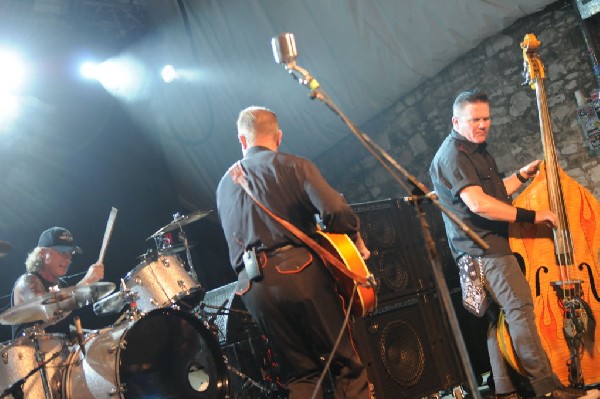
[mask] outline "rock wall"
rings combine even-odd
[[[582,132],[577,121],[577,107],[574,92],[579,89],[587,96],[597,87],[586,45],[580,27],[580,16],[571,1],[560,1],[540,12],[520,20],[498,35],[485,39],[473,50],[456,60],[440,73],[398,100],[394,105],[360,128],[374,141],[386,150],[396,161],[430,188],[431,184],[428,174],[428,167],[438,147],[451,128],[451,106],[458,92],[477,88],[487,92],[491,99],[492,127],[488,140],[490,152],[495,156],[501,172],[509,174],[534,159],[543,158],[535,91],[522,84],[523,59],[520,43],[526,33],[534,33],[542,43],[538,53],[546,68],[547,76],[545,82],[547,98],[560,165],[572,177],[600,199],[600,154],[585,147]],[[318,158],[316,162],[328,180],[353,203],[408,195],[405,191],[359,142],[355,136],[351,135],[341,145]],[[352,119],[352,110],[343,110]]]

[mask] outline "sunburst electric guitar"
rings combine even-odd
[[[374,311],[377,305],[376,294],[376,285],[373,277],[352,240],[345,234],[328,233],[323,231],[318,231],[317,242],[344,264],[350,273],[345,273],[337,268],[325,262],[337,283],[339,293],[344,299],[347,304],[352,296],[355,284],[355,280],[348,274],[353,274],[368,280],[371,284],[356,284],[357,291],[351,304],[351,311],[354,315],[361,316],[365,316]]]

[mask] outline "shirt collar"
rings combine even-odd
[[[245,156],[244,154],[244,158],[247,158],[248,156],[256,154],[256,153],[268,151],[272,152],[272,150],[266,147],[262,146],[253,146],[247,149]]]
[[[477,151],[481,152],[485,151],[487,146],[487,142],[479,144],[471,142],[457,132],[456,130],[452,129],[450,136],[457,141],[456,145],[458,149],[467,153],[471,154]]]

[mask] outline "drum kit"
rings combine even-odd
[[[194,273],[187,239],[182,227],[206,216],[209,212],[202,211],[183,216],[175,213],[173,221],[150,236],[156,243],[157,251],[151,250],[143,256],[140,263],[123,278],[117,292],[115,283],[102,282],[59,289],[8,309],[0,314],[0,324],[11,325],[38,322],[25,330],[23,335],[9,342],[0,343],[0,398],[30,399],[155,398],[238,398],[237,393],[231,391],[230,376],[247,379],[249,383],[256,385],[262,397],[279,397],[270,393],[270,389],[231,365],[219,344],[219,327],[213,322],[217,314],[233,311],[222,306],[212,313],[208,309],[216,307],[202,303],[205,293]],[[63,334],[45,333],[44,328],[63,319],[70,313],[87,305],[93,305],[94,312],[99,315],[119,315],[115,323],[105,328],[83,333],[76,317],[76,337],[70,340]],[[188,270],[176,252],[186,252]],[[10,248],[9,243],[0,246],[0,254],[5,254]]]

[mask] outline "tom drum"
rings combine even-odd
[[[136,294],[136,303],[139,310],[146,312],[156,309],[169,307],[175,304],[184,309],[191,309],[202,300],[204,292],[199,283],[189,275],[177,256],[170,254],[158,254],[147,258],[126,275],[125,281],[129,290]]]

